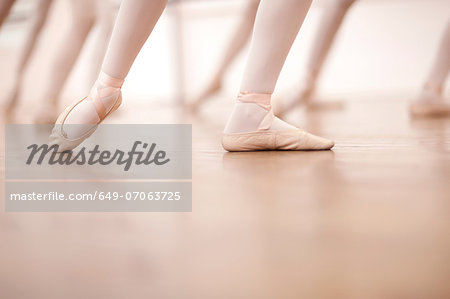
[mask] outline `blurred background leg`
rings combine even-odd
[[[447,78],[450,67],[450,20],[447,24],[435,58],[430,72],[418,98],[411,106],[411,113],[418,116],[423,115],[450,115],[450,104],[444,102],[443,91],[443,87]]]
[[[58,102],[61,92],[74,65],[95,22],[95,1],[87,0],[70,0],[71,20],[69,28],[67,32],[59,43],[56,55],[51,62],[49,76],[46,81],[43,98],[39,106],[40,107],[36,116],[35,122],[44,124],[53,123],[58,115]]]
[[[3,23],[8,16],[11,9],[16,0],[1,0],[0,3],[0,27],[1,27]]]
[[[253,28],[257,11],[260,1],[261,0],[248,0],[247,6],[242,16],[241,20],[236,27],[228,47],[226,48],[225,53],[210,81],[197,99],[191,105],[192,110],[196,110],[202,104],[211,96],[221,89],[223,78],[230,65],[236,57],[242,50],[250,38]]]
[[[319,26],[317,31],[314,36],[309,56],[307,60],[306,75],[301,85],[301,90],[290,99],[288,101],[282,108],[278,109],[277,114],[281,115],[298,105],[305,102],[309,102],[315,91],[316,83],[324,64],[337,33],[349,9],[356,0],[327,0],[324,4],[323,10],[319,20]]]
[[[48,13],[53,2],[53,0],[38,0],[36,9],[31,21],[31,27],[26,39],[25,44],[20,56],[13,86],[10,95],[6,101],[5,110],[6,115],[11,116],[13,111],[17,106],[20,95],[20,91],[22,87],[25,71],[35,50],[37,42],[41,34],[44,25],[48,17]]]

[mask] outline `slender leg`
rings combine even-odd
[[[442,93],[442,89],[449,72],[450,68],[450,21],[448,21],[436,56],[433,63],[431,70],[426,81],[430,85],[436,86],[440,93]]]
[[[110,76],[117,78],[124,79],[128,73],[137,55],[150,34],[167,4],[167,0],[124,0],[121,5],[109,46],[101,70]]]
[[[48,13],[53,2],[53,0],[39,0],[37,6],[34,17],[33,17],[30,31],[23,51],[19,60],[19,64],[17,77],[20,81],[22,78],[24,71],[35,48],[36,43],[48,16]]]
[[[306,102],[309,102],[315,90],[317,80],[321,72],[324,63],[328,55],[334,41],[337,33],[348,11],[356,0],[328,0],[325,4],[324,9],[319,21],[319,26],[312,43],[312,47],[307,62],[306,75],[301,90],[280,109],[276,114],[281,114],[290,110],[299,104]]]
[[[445,103],[443,96],[443,88],[450,69],[450,20],[446,26],[438,51],[429,74],[418,98],[418,99],[411,104],[411,114],[419,116],[450,115],[450,104]]]
[[[86,41],[87,37],[91,30],[95,21],[93,0],[70,0],[72,17],[69,30],[61,41],[56,55],[49,66],[49,77],[44,88],[44,99],[36,116],[35,123],[51,123],[55,121],[57,116],[57,107],[58,99],[68,77]]]
[[[19,59],[18,67],[12,91],[6,105],[6,111],[9,115],[17,104],[22,83],[25,70],[35,49],[36,44],[47,18],[53,0],[39,0],[34,14],[31,23],[31,28],[27,36],[25,45]]]
[[[0,0],[0,28],[9,14],[10,11],[12,7],[16,0]]]
[[[99,73],[111,36],[112,31],[114,26],[114,21],[117,14],[117,10],[112,0],[100,0],[96,2],[96,24],[99,30],[96,41],[90,61],[90,73],[87,77],[87,82],[91,85],[93,85]]]
[[[100,74],[88,97],[81,101],[73,104],[72,108],[65,111],[60,115],[51,136],[51,143],[60,145],[59,150],[72,149],[78,145],[87,137],[86,133],[105,118],[119,106],[121,101],[121,94],[120,89],[137,55],[150,34],[167,4],[167,0],[124,0],[121,5]],[[80,124],[77,126],[67,126],[70,124]]]
[[[311,1],[303,0],[262,0],[258,9],[250,51],[243,78],[237,102],[225,128],[222,141],[224,148],[231,151],[281,149],[299,150],[308,149],[328,149],[334,146],[333,142],[300,130],[274,117],[271,107],[270,98],[273,92],[283,65],[294,40],[310,6]]]
[[[220,90],[223,78],[231,63],[245,46],[250,38],[253,28],[257,10],[260,2],[260,0],[249,0],[249,2],[241,19],[241,20],[232,36],[231,40],[220,63],[211,80],[205,89],[197,99],[192,103],[191,107],[194,111],[212,95],[219,90]]]

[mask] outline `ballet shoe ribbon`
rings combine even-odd
[[[268,111],[272,108],[270,103],[271,99],[271,94],[263,93],[253,93],[247,92],[243,91],[245,92],[240,92],[237,98],[238,102],[249,103],[253,103],[257,104],[263,108]]]
[[[263,119],[258,127],[258,130],[267,130],[271,127],[274,117],[274,116],[271,104],[271,94],[265,93],[252,93],[243,91],[245,92],[240,92],[237,98],[237,101],[243,103],[253,103],[258,105],[269,112],[266,115]]]
[[[108,75],[101,71],[98,78],[98,82],[105,87],[97,88],[99,87],[94,87],[92,100],[95,108],[100,120],[102,120],[106,117],[107,113],[106,109],[103,104],[101,100],[102,97],[113,94],[114,92],[118,92],[123,84],[124,80],[112,77]]]
[[[105,86],[113,87],[119,89],[121,88],[124,82],[124,79],[115,78],[108,75],[102,71],[101,71],[98,78],[99,82]]]

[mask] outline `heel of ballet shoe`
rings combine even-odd
[[[117,100],[110,113],[108,113],[108,115],[114,112],[115,111],[121,106],[122,102],[122,94],[120,94],[118,99]]]
[[[275,136],[274,132],[268,131],[257,131],[259,132],[239,133],[223,134],[222,139],[222,145],[224,149],[231,152],[240,151],[247,151],[270,150],[275,150]]]

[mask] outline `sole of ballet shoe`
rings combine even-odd
[[[410,111],[411,115],[418,117],[429,117],[446,116],[450,116],[450,104],[448,104],[444,102],[437,102],[427,103],[415,102],[410,105]]]
[[[236,151],[250,151],[273,150],[330,150],[334,145],[334,141],[329,140],[298,129],[296,130],[270,131],[258,131],[243,133],[224,133],[222,137],[222,145],[224,149],[231,152]]]
[[[79,101],[74,103],[66,108],[59,116],[57,120],[50,136],[49,145],[59,145],[58,152],[62,152],[74,149],[79,145],[86,139],[92,135],[97,128],[97,126],[103,122],[108,116],[118,109],[122,102],[122,95],[120,94],[114,105],[111,109],[105,116],[105,117],[96,124],[95,124],[93,128],[88,131],[80,137],[75,139],[68,139],[67,136],[63,130],[64,121],[65,121],[69,113],[79,104],[86,99],[86,97]]]

